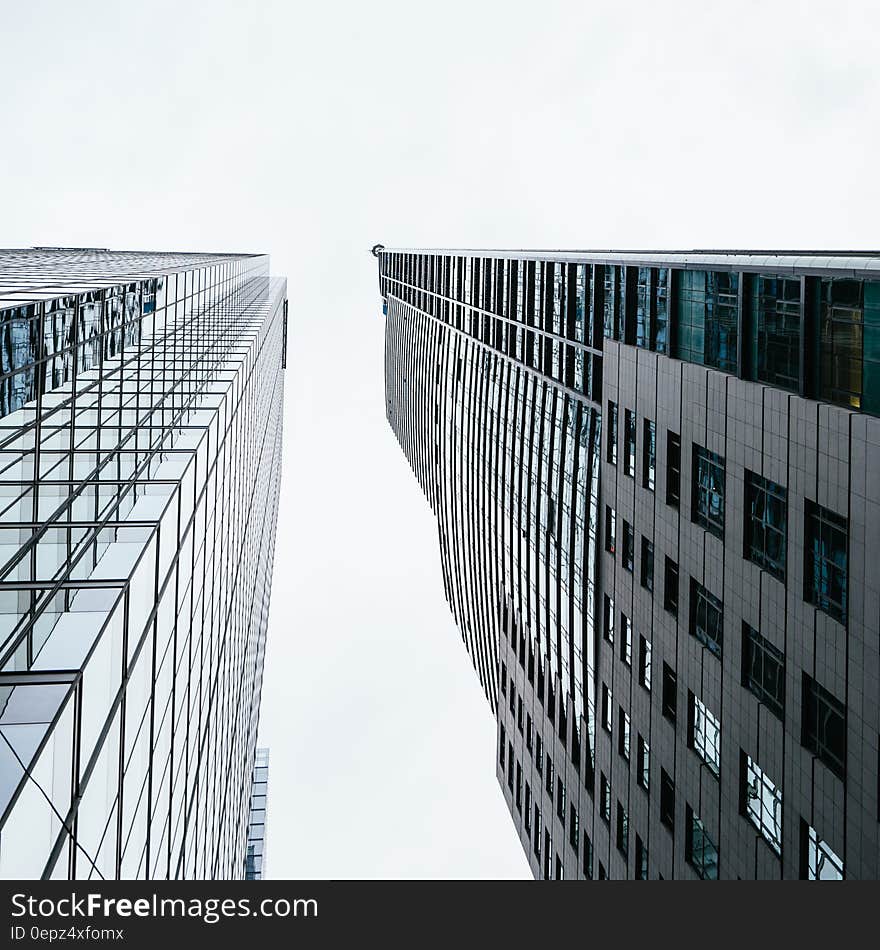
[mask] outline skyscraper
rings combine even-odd
[[[266,863],[266,841],[269,751],[266,747],[256,750],[252,785],[245,871],[245,878],[249,880],[260,880],[264,878]]]
[[[0,251],[0,525],[2,552],[0,572],[0,874],[7,878],[237,878],[244,873],[280,476],[286,281],[270,277],[264,255],[153,253],[37,248]]]
[[[878,830],[880,645],[880,252],[556,252],[386,249],[376,246],[385,321],[386,414],[437,518],[444,586],[453,614],[498,723],[497,776],[534,875],[543,878],[876,878],[880,873]]]

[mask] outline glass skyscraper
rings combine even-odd
[[[113,252],[101,249],[36,248],[0,251],[0,644],[0,874],[6,878],[241,878],[244,872],[280,479],[286,281],[270,277],[268,256],[256,255]]]
[[[375,246],[385,321],[386,415],[437,518],[445,594],[497,722],[496,773],[533,874],[540,878],[877,878],[880,874],[880,589],[876,567],[880,560],[880,252],[558,252],[389,249]]]
[[[267,803],[268,787],[269,750],[265,748],[256,749],[251,797],[245,872],[245,879],[250,880],[261,880],[265,877],[266,856]]]

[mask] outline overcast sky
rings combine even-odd
[[[749,247],[879,247],[880,9],[874,3],[708,2],[350,2],[4,2],[0,23],[0,246],[62,245],[165,250],[266,251],[289,282],[291,325],[286,383],[285,460],[260,737],[270,749],[268,872],[271,877],[524,877],[528,871],[494,776],[495,725],[444,601],[434,520],[383,416],[383,326],[372,246],[622,248]]]

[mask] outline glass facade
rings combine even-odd
[[[237,878],[243,873],[272,566],[280,471],[286,283],[269,277],[267,256],[126,253],[39,249],[0,252],[0,311],[4,366],[0,429],[2,516],[0,700],[0,875],[21,878]]]
[[[265,878],[268,781],[269,757],[269,749],[259,747],[255,752],[248,827],[244,877],[248,880],[260,880]]]

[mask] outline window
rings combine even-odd
[[[642,636],[640,636],[639,653],[639,664],[638,669],[639,683],[645,688],[650,691],[651,687],[651,644]]]
[[[782,816],[782,793],[751,757],[743,752],[741,756],[743,777],[742,808],[743,812],[777,854],[781,854]]]
[[[664,716],[674,723],[676,719],[677,705],[677,679],[675,671],[664,662],[663,667],[662,692],[662,711]]]
[[[517,705],[518,709],[517,714],[517,720],[518,728],[521,734],[523,733],[524,707],[522,697],[520,696],[517,701]]]
[[[508,786],[510,791],[513,792],[514,766],[514,755],[512,743],[508,742]]]
[[[650,786],[650,749],[649,745],[642,735],[638,733],[637,740],[637,780],[639,785],[647,791]]]
[[[526,745],[527,751],[532,752],[533,746],[533,721],[530,714],[526,713]]]
[[[501,768],[503,769],[505,765],[505,753],[506,735],[504,726],[500,723],[500,738],[499,761]]]
[[[668,773],[661,766],[660,809],[660,814],[661,822],[672,831],[674,829],[675,819],[675,787],[674,782]]]
[[[543,743],[540,734],[536,733],[535,759],[536,769],[539,775],[543,775]]]
[[[744,556],[780,580],[785,582],[786,568],[787,497],[786,489],[746,470],[745,477],[746,509],[745,513]]]
[[[628,855],[628,816],[621,803],[617,801],[617,814],[616,841],[618,849],[626,859]]]
[[[525,830],[528,834],[531,830],[531,819],[533,803],[532,798],[531,788],[528,782],[525,783],[525,794],[524,817]]]
[[[630,718],[621,706],[619,707],[618,726],[618,750],[620,755],[628,761],[630,756]]]
[[[846,625],[847,605],[847,519],[807,499],[806,503],[805,548],[805,599],[840,622]]]
[[[588,879],[592,879],[593,875],[593,849],[591,840],[586,831],[583,834],[583,870],[584,876]]]
[[[603,771],[600,774],[600,814],[604,821],[610,822],[610,804],[611,800],[610,789],[610,785]]]
[[[628,522],[624,520],[623,525],[622,563],[625,570],[632,573],[634,569],[634,532],[633,528]]]
[[[546,790],[552,802],[553,794],[554,767],[550,757],[549,752],[546,757]]]
[[[607,452],[607,462],[613,465],[617,465],[618,413],[616,402],[608,401],[608,408]]]
[[[821,332],[819,351],[821,355],[821,398],[852,408],[860,408],[862,400],[864,309],[864,281],[850,279],[832,278],[821,280]]]
[[[612,696],[611,691],[606,684],[602,683],[602,723],[604,728],[610,733],[612,728],[612,715],[611,711],[612,701]]]
[[[755,379],[797,393],[799,381],[800,323],[800,279],[761,275],[754,278],[751,306],[756,335]]]
[[[648,853],[647,848],[638,834],[636,834],[635,841],[635,880],[648,880]]]
[[[846,744],[846,708],[836,697],[805,673],[803,680],[802,742],[840,778],[845,778]]]
[[[651,492],[655,491],[656,471],[656,427],[653,421],[646,419],[643,422],[643,487]]]
[[[725,462],[722,457],[694,443],[693,451],[692,520],[720,538],[723,538],[724,528],[725,484]]]
[[[688,739],[689,745],[708,766],[717,777],[720,770],[720,722],[711,714],[707,708],[694,694],[689,691],[689,718]]]
[[[569,820],[569,838],[570,844],[577,854],[579,847],[579,820],[577,811],[574,804],[570,805]]]
[[[672,355],[689,362],[715,367],[729,373],[737,372],[737,320],[738,274],[707,271],[679,270],[674,272],[676,291],[673,296],[676,309],[677,329],[673,343]]]
[[[696,816],[688,804],[686,811],[687,833],[685,855],[686,860],[694,869],[700,878],[706,880],[718,880],[718,850],[707,834],[700,818]]]
[[[523,780],[521,764],[517,761],[516,768],[516,788],[515,801],[517,809],[521,812],[522,810],[522,784]]]
[[[720,656],[723,638],[723,607],[722,602],[691,577],[690,633],[716,656]]]
[[[566,799],[565,786],[561,777],[557,777],[557,794],[556,798],[557,812],[557,816],[563,823],[565,819],[565,809]]]
[[[509,695],[509,707],[511,715],[514,716],[515,714],[515,709],[516,693],[513,678],[512,680],[512,676],[510,680]]]
[[[534,832],[533,847],[534,853],[539,859],[541,855],[541,821],[542,821],[540,808],[536,805],[534,807]]]
[[[506,665],[502,660],[501,667],[501,689],[502,695],[507,696],[507,670]]]
[[[653,592],[654,584],[654,544],[642,535],[641,544],[641,586],[650,592]]]
[[[664,608],[677,617],[678,611],[679,585],[678,564],[666,555],[664,565]]]
[[[843,862],[825,841],[819,840],[815,829],[802,819],[801,825],[802,843],[802,864],[801,877],[810,880],[844,880],[844,867]]]
[[[600,860],[598,863],[598,880],[607,880],[607,873],[603,864]]]
[[[681,443],[679,435],[668,430],[667,435],[667,476],[666,503],[678,509],[680,502]]]
[[[552,864],[552,838],[549,830],[545,828],[544,835],[544,879],[550,879]]]
[[[561,858],[557,855],[555,859],[555,880],[564,880],[564,870]]]
[[[603,637],[611,644],[614,640],[614,625],[615,621],[614,600],[606,594],[604,598]]]
[[[620,658],[627,666],[631,666],[632,654],[632,624],[629,618],[625,614],[621,612],[620,618],[621,624]]]
[[[744,622],[743,628],[742,682],[779,720],[784,720],[785,690],[785,661],[783,653]]]
[[[627,409],[625,413],[624,448],[624,470],[626,475],[630,477],[635,477],[636,453],[636,414]]]
[[[614,554],[616,549],[616,513],[614,509],[606,505],[605,518],[605,549],[610,553]]]

